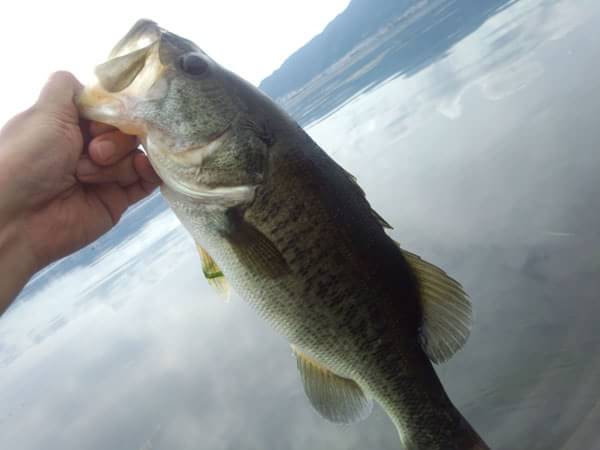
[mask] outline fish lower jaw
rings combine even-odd
[[[82,117],[86,119],[106,124],[114,127],[125,134],[140,137],[140,138],[144,136],[145,130],[143,126],[137,123],[122,120],[119,116],[112,115],[109,113],[104,114],[102,111],[97,110],[89,114],[84,111],[81,112]]]
[[[146,132],[144,125],[130,117],[131,105],[132,101],[123,95],[119,96],[108,93],[98,86],[85,87],[80,95],[75,99],[81,116],[86,119],[95,121],[111,125],[128,134],[139,136],[143,136]]]

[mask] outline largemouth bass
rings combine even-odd
[[[321,149],[284,111],[257,89],[218,64],[192,42],[158,27],[153,21],[141,20],[116,44],[107,61],[96,68],[97,82],[86,87],[77,100],[85,118],[108,123],[140,138],[154,168],[163,180],[162,194],[198,245],[207,279],[224,290],[226,281],[271,325],[290,340],[308,399],[321,416],[336,422],[352,423],[368,416],[374,399],[383,407],[397,427],[403,447],[412,450],[469,450],[489,448],[449,400],[432,366],[451,357],[468,339],[472,307],[460,284],[433,265],[400,247],[384,230],[390,226],[371,208],[356,180]]]

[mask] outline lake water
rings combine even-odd
[[[461,282],[472,298],[476,322],[465,348],[438,370],[449,395],[493,449],[600,449],[600,388],[600,333],[597,325],[600,315],[600,47],[598,43],[600,4],[591,0],[519,0],[491,16],[473,32],[455,43],[444,55],[413,73],[392,77],[346,100],[343,106],[307,126],[309,133],[342,165],[357,176],[373,206],[394,228],[390,234],[405,247],[442,267]],[[99,242],[37,276],[0,322],[0,449],[189,449],[394,449],[400,446],[395,428],[379,407],[365,422],[351,426],[334,425],[318,417],[306,400],[288,343],[257,318],[237,295],[225,304],[205,282],[193,243],[157,195],[128,214],[124,223]]]

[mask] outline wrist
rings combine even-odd
[[[18,220],[10,220],[0,217],[0,272],[2,275],[0,279],[0,314],[7,308],[37,269],[35,258],[22,234],[20,225]]]
[[[22,194],[23,190],[18,183],[19,178],[14,175],[22,171],[19,167],[15,167],[14,158],[11,152],[13,147],[5,144],[4,140],[0,140],[0,155],[3,155],[0,159],[0,226],[4,227],[10,219],[18,214],[22,208],[23,202]]]

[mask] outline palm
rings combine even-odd
[[[20,175],[12,185],[12,215],[19,217],[20,228],[39,268],[92,242],[115,225],[128,206],[147,195],[157,186],[159,181],[145,157],[139,151],[135,151],[136,140],[102,124],[81,124],[74,102],[71,83],[71,94],[62,93],[58,98],[56,91],[43,93],[35,107],[18,116],[5,126],[1,136],[9,155],[11,166],[8,170]],[[101,152],[101,145],[110,144],[112,152]],[[86,147],[85,140],[91,141]],[[44,99],[52,95],[56,98]]]
[[[25,223],[25,227],[29,242],[33,243],[33,250],[38,261],[43,265],[66,255],[84,246],[93,241],[110,229],[115,223],[108,208],[101,199],[100,195],[96,191],[98,187],[87,188],[77,182],[73,187],[57,196],[40,209],[32,212]],[[123,210],[128,206],[124,204]]]

